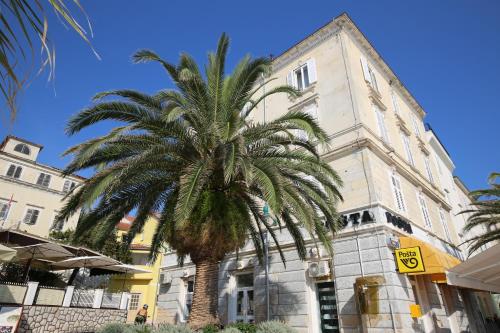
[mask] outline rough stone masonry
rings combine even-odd
[[[105,324],[115,322],[125,323],[127,315],[127,310],[103,309],[79,308],[71,308],[48,306],[24,306],[21,316],[18,333],[44,333],[48,332],[55,333],[69,333],[94,332],[99,328]]]

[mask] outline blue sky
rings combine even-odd
[[[498,98],[500,89],[500,1],[473,0],[407,1],[350,1],[330,0],[305,2],[301,1],[192,1],[108,0],[104,1],[81,1],[91,18],[95,35],[92,43],[103,59],[97,60],[84,42],[73,33],[52,22],[52,36],[57,48],[56,84],[47,84],[45,74],[35,79],[20,100],[20,113],[14,125],[9,128],[2,124],[0,135],[13,134],[45,145],[39,161],[62,168],[69,160],[59,157],[65,149],[88,138],[104,133],[111,125],[100,125],[69,138],[64,133],[64,127],[70,116],[91,103],[91,96],[100,91],[121,88],[128,88],[151,92],[170,87],[170,83],[156,65],[133,65],[129,58],[137,49],[150,48],[169,60],[176,61],[180,51],[187,51],[203,62],[207,51],[213,49],[221,32],[227,32],[232,40],[229,58],[231,66],[245,54],[260,55],[278,54],[344,11],[348,13],[428,113],[427,118],[450,153],[456,165],[456,172],[471,189],[484,187],[487,175],[493,171],[500,171],[499,131],[500,115]]]

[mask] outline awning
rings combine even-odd
[[[435,282],[446,282],[446,271],[462,262],[458,259],[448,254],[425,242],[412,237],[404,236],[399,238],[400,242],[400,248],[420,247],[421,254],[425,269],[423,272],[411,273],[407,273],[410,275],[419,275],[424,274],[431,275],[431,279]]]
[[[13,249],[6,246],[0,244],[0,262],[8,262],[12,260],[16,255],[17,251]]]
[[[482,252],[468,259],[456,266],[448,270],[446,274],[448,284],[466,288],[500,293],[500,244],[497,244]]]

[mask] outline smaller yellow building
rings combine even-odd
[[[157,260],[153,263],[149,263],[148,258],[153,236],[159,220],[155,216],[151,215],[145,224],[142,232],[137,234],[131,242],[132,262],[131,264],[139,268],[151,271],[151,273],[129,274],[114,275],[109,283],[112,290],[124,290],[130,292],[131,296],[128,308],[129,309],[127,321],[133,322],[138,311],[144,304],[148,304],[148,314],[147,323],[154,323],[158,321],[156,310],[156,297],[158,289],[158,281],[162,255],[158,255]],[[125,238],[134,221],[134,217],[126,215],[118,225],[118,236],[121,239]]]

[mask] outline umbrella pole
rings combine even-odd
[[[68,285],[72,285],[72,284],[78,273],[79,272],[79,268],[74,268],[71,274],[69,279],[68,280],[67,286]]]
[[[32,257],[29,259],[28,260],[24,270],[22,278],[26,283],[28,280],[28,276],[30,269],[31,263],[34,257],[34,252],[32,252]]]

